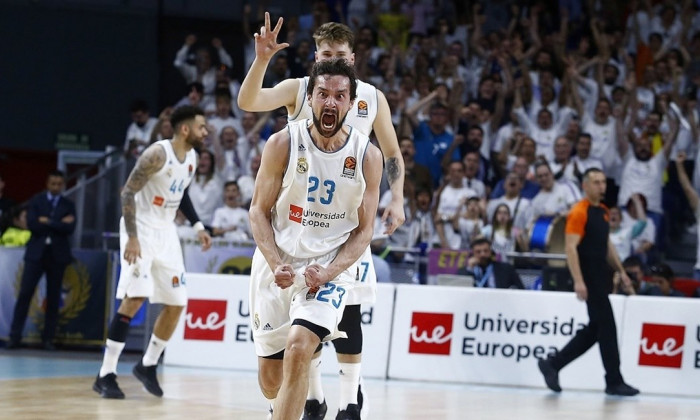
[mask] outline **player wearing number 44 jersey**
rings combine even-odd
[[[251,319],[256,352],[259,357],[259,382],[263,393],[270,402],[273,418],[298,420],[303,412],[307,395],[310,361],[321,342],[345,336],[339,327],[348,294],[360,277],[360,257],[370,243],[377,208],[381,175],[381,154],[365,135],[343,123],[356,95],[357,85],[353,68],[344,60],[333,59],[314,64],[307,91],[307,100],[311,102],[313,118],[292,123],[269,139],[263,152],[259,178],[267,181],[256,183],[250,210],[250,219],[257,248],[252,261],[250,297]]]
[[[125,345],[130,322],[147,298],[153,303],[162,303],[163,307],[155,323],[151,339],[143,357],[133,369],[133,373],[144,385],[147,391],[159,397],[164,395],[156,376],[156,368],[158,360],[174,330],[187,300],[183,276],[184,268],[181,249],[174,222],[178,207],[185,214],[197,231],[204,250],[209,248],[211,240],[188,198],[187,188],[193,177],[197,163],[195,147],[201,147],[207,132],[203,111],[197,107],[183,106],[174,111],[171,117],[171,122],[175,132],[173,139],[160,141],[150,146],[139,158],[122,191],[122,209],[123,217],[120,223],[121,272],[117,290],[117,298],[123,300],[109,328],[102,367],[92,388],[104,398],[125,398],[116,381],[116,372],[118,359]]]

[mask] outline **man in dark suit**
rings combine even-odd
[[[24,269],[19,293],[15,307],[10,333],[10,340],[7,346],[8,350],[19,347],[31,300],[42,274],[46,273],[47,284],[45,321],[42,336],[43,347],[48,350],[55,349],[52,341],[56,331],[61,289],[64,272],[72,260],[71,247],[69,239],[75,228],[75,204],[61,195],[65,185],[65,175],[59,171],[52,171],[47,178],[47,189],[33,197],[28,205],[27,222],[32,237],[27,244],[24,259]]]
[[[459,274],[463,274],[473,276],[475,280],[474,287],[479,287],[500,288],[505,289],[509,288],[524,289],[522,281],[512,265],[505,263],[494,261],[490,241],[484,237],[480,237],[471,242],[472,255],[467,262],[467,266],[461,268]]]

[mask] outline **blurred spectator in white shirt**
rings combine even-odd
[[[221,193],[222,189],[220,180],[215,174],[215,156],[208,150],[204,149],[199,152],[199,161],[195,176],[188,189],[189,196],[198,215],[203,224],[209,226],[211,222],[214,210],[221,205]]]
[[[435,219],[436,229],[439,239],[441,247],[447,249],[459,249],[461,241],[460,235],[454,230],[453,223],[459,218],[460,208],[468,198],[477,196],[477,192],[465,186],[463,181],[464,175],[464,164],[460,161],[450,163],[447,175],[447,184],[443,186],[442,190],[438,192],[438,198],[437,209]]]
[[[207,122],[215,128],[216,132],[220,134],[223,128],[227,126],[234,127],[240,134],[242,131],[241,121],[233,117],[232,112],[232,100],[230,91],[227,89],[217,89],[215,97],[215,114],[208,118]]]
[[[249,205],[253,195],[254,185],[260,166],[261,159],[261,155],[255,155],[249,159],[249,174],[240,176],[237,181],[241,194],[243,206],[247,208]]]
[[[211,55],[211,49],[207,46],[202,46],[196,49],[194,53],[194,64],[188,63],[188,55],[192,47],[197,41],[196,35],[190,34],[185,39],[184,44],[177,53],[173,64],[181,73],[185,79],[186,83],[201,82],[203,89],[203,95],[205,95],[205,102],[214,100],[214,92],[216,84],[216,68],[215,64],[220,64],[230,68],[234,65],[231,57],[223,47],[221,40],[218,38],[213,38],[210,45],[217,51],[219,63],[213,63]]]
[[[224,126],[215,138],[214,143],[214,151],[216,159],[216,164],[217,174],[224,182],[237,180],[243,174],[243,170],[246,162],[246,156],[239,142],[239,134],[233,126]]]
[[[581,199],[581,193],[577,186],[572,182],[566,180],[558,182],[554,180],[554,176],[548,164],[543,161],[539,161],[535,166],[536,179],[540,186],[540,191],[532,200],[526,217],[528,226],[532,225],[541,215],[560,216],[566,216],[571,206]]]
[[[132,122],[127,129],[124,146],[124,151],[127,157],[135,159],[138,158],[145,148],[150,144],[151,134],[159,119],[150,116],[148,104],[142,100],[135,100],[131,105],[130,109]]]
[[[591,168],[597,168],[603,170],[603,165],[602,161],[591,156],[590,153],[592,145],[592,138],[590,134],[586,133],[581,133],[576,144],[576,154],[572,159],[573,174],[578,181],[579,185],[581,184],[582,178],[585,171]]]
[[[224,184],[224,189],[223,197],[224,205],[215,209],[211,225],[212,229],[215,236],[222,236],[226,239],[237,241],[244,241],[252,238],[252,233],[247,209],[241,207],[241,194],[238,186],[235,181],[229,181]]]
[[[624,260],[632,254],[633,248],[632,244],[634,239],[644,232],[647,222],[646,215],[643,209],[638,195],[634,194],[631,198],[636,209],[635,214],[640,216],[633,222],[627,224],[624,228],[622,225],[622,210],[618,207],[611,207],[609,211],[609,218],[610,230],[609,234],[611,242],[615,247],[620,259]]]

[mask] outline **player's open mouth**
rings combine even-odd
[[[330,130],[334,128],[336,123],[336,115],[332,113],[324,113],[321,119],[322,127],[327,130]]]

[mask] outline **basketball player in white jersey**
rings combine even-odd
[[[378,204],[382,155],[365,134],[343,123],[356,98],[355,70],[342,58],[315,63],[309,82],[307,99],[313,108],[313,118],[289,123],[287,128],[273,135],[265,146],[258,178],[267,182],[256,182],[250,210],[250,218],[257,249],[252,261],[250,297],[251,320],[256,353],[259,357],[259,382],[263,393],[270,401],[273,419],[299,419],[304,410],[307,393],[310,361],[323,342],[346,335],[339,328],[348,295],[361,276],[358,260],[370,243]],[[351,404],[337,418],[359,419],[360,411],[358,404]]]
[[[197,167],[197,156],[194,148],[201,147],[207,134],[206,123],[203,111],[197,107],[183,106],[175,110],[170,118],[175,133],[172,140],[162,140],[153,144],[141,154],[121,193],[123,217],[120,222],[121,269],[116,298],[123,299],[109,329],[102,366],[92,388],[103,397],[121,399],[125,397],[115,380],[118,359],[124,347],[130,322],[147,298],[153,303],[160,303],[164,305],[155,323],[150,342],[142,358],[134,367],[132,371],[150,393],[159,397],[163,395],[156,376],[157,363],[178,322],[181,313],[187,302],[182,253],[174,222],[176,211],[180,208],[196,229],[204,251],[210,248],[211,238],[198,218],[186,191]]]
[[[371,85],[358,80],[357,99],[347,116],[347,124],[368,136],[374,130],[385,157],[387,176],[392,193],[392,202],[381,216],[386,223],[386,233],[390,234],[404,222],[403,197],[404,165],[391,119],[391,112],[383,93]],[[281,17],[273,31],[270,25],[270,15],[265,13],[265,25],[255,37],[256,57],[241,87],[238,98],[239,106],[247,111],[260,112],[276,109],[282,106],[286,106],[290,122],[312,117],[312,111],[305,98],[308,78],[288,79],[269,89],[263,89],[262,84],[267,65],[275,53],[287,47],[287,43],[277,44],[276,39],[282,25]],[[360,260],[362,271],[360,281],[349,295],[341,329],[347,332],[348,339],[333,340],[341,370],[340,404],[341,410],[349,404],[359,404],[364,415],[368,408],[359,386],[362,339],[360,303],[374,303],[376,291],[376,279],[369,247]],[[315,54],[316,62],[336,57],[345,59],[352,65],[354,61],[353,47],[354,35],[348,26],[336,23],[327,23],[318,28],[314,34],[317,50]],[[327,409],[321,384],[320,351],[313,360],[310,373],[309,397],[305,408],[304,419],[323,419]]]

